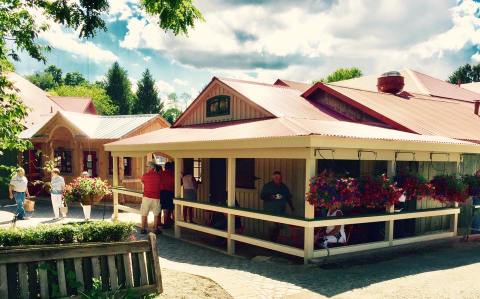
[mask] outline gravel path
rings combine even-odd
[[[239,257],[232,257],[215,251],[166,236],[159,236],[158,243],[161,267],[164,271],[165,293],[160,298],[229,298],[230,294],[234,298],[373,298],[480,298],[480,242],[456,243],[448,247],[421,249],[414,252],[380,257],[376,256],[367,257],[327,267],[320,267],[316,265],[300,265],[287,262],[256,261]],[[30,224],[35,223],[40,219],[50,219],[52,211],[40,205],[33,220],[28,220]],[[7,208],[0,208],[0,223],[12,217]],[[104,210],[98,206],[93,212],[94,218],[101,218]],[[81,210],[72,209],[70,215],[81,221]],[[111,208],[107,207],[106,218],[110,218]],[[131,219],[137,219],[138,215],[131,215]],[[124,214],[122,218],[128,219],[128,215]]]

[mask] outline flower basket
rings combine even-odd
[[[411,200],[422,199],[432,194],[432,186],[423,176],[416,174],[399,174],[393,178],[398,187],[403,189],[406,200]]]
[[[461,178],[460,179],[453,175],[440,175],[434,177],[431,182],[433,188],[432,197],[436,200],[443,203],[464,203],[469,196],[468,191],[468,187]]]
[[[360,177],[359,181],[360,199],[361,205],[371,209],[382,209],[387,208],[399,202],[399,200],[402,195],[404,190],[396,185],[396,183],[391,180],[385,175],[382,175],[378,177],[368,176],[364,176]]]
[[[64,198],[66,202],[79,202],[83,205],[92,205],[99,202],[107,195],[111,194],[110,187],[107,182],[102,180],[99,178],[85,178],[79,177],[65,187]]]

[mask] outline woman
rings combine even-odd
[[[64,178],[60,175],[60,171],[58,168],[54,168],[51,173],[51,197],[52,205],[55,217],[52,219],[55,220],[59,219],[60,215],[60,210],[59,210],[63,205],[63,194],[65,187],[65,183]]]
[[[318,231],[315,236],[315,244],[320,247],[327,248],[329,244],[345,244],[347,240],[346,239],[346,235],[344,225],[339,225],[335,226],[327,226],[324,232]],[[339,209],[332,207],[330,207],[327,213],[327,217],[339,217],[343,216],[343,212]],[[322,243],[318,242],[321,241]]]
[[[184,175],[182,177],[183,192],[183,196],[185,200],[194,201],[198,200],[197,199],[197,193],[198,183],[195,178],[191,173],[190,171],[185,171]],[[187,222],[187,218],[188,218],[189,222],[193,224],[193,208],[189,207],[184,207],[183,211],[184,221]]]
[[[28,186],[28,181],[25,175],[25,172],[23,168],[19,167],[16,172],[16,174],[11,180],[9,186],[9,195],[10,199],[14,199],[17,205],[16,216],[16,220],[23,220],[25,215],[24,203],[25,199],[30,197],[27,186]]]

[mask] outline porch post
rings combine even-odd
[[[112,168],[113,166],[112,182],[113,188],[118,188],[118,157],[112,155],[112,159],[113,163]],[[113,203],[114,207],[113,216],[113,220],[118,220],[118,208],[119,200],[118,202],[119,196],[117,190],[113,190]]]
[[[227,175],[227,191],[228,195],[227,202],[227,206],[231,208],[235,208],[235,200],[236,164],[236,158],[228,158]],[[235,241],[231,239],[231,235],[235,233],[235,215],[231,215],[230,212],[227,216],[227,252],[231,255],[235,254]]]
[[[181,193],[181,181],[182,177],[181,175],[183,168],[183,159],[179,158],[175,158],[174,160],[175,168],[174,167],[175,175],[175,198],[181,198],[182,194]],[[175,220],[174,231],[176,239],[181,237],[181,230],[180,226],[177,225],[178,221],[181,221],[181,214],[182,206],[180,205],[175,205],[174,214],[175,212]]]
[[[385,222],[385,241],[388,241],[390,246],[393,246],[394,232],[394,220],[390,220]],[[388,161],[387,164],[387,175],[390,179],[391,178],[396,174],[396,162],[394,161]],[[386,212],[392,214],[393,214],[395,209],[394,205],[391,206],[386,208]]]
[[[118,168],[118,180],[117,184],[119,184],[123,187],[126,187],[124,183],[125,165],[124,156],[119,156],[118,159],[119,161],[117,162],[119,167]],[[119,196],[119,201],[123,204],[125,204],[125,195],[123,194]]]
[[[310,227],[304,227],[304,263],[307,264],[309,260],[313,258],[314,244],[314,228]],[[306,159],[305,170],[305,195],[309,190],[310,178],[316,175],[316,159],[309,158]],[[314,211],[314,206],[309,203],[304,199],[305,209],[304,217],[307,219],[313,219],[315,215],[314,216],[315,209]]]

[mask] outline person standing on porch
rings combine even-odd
[[[198,183],[194,176],[192,174],[190,170],[186,170],[182,177],[182,181],[183,189],[184,193],[183,194],[185,200],[196,201],[197,199],[197,193]],[[187,218],[191,224],[192,222],[193,224],[193,208],[191,207],[184,207],[184,221],[187,222]]]
[[[164,216],[163,227],[166,228],[171,228],[173,221],[173,216],[174,206],[173,202],[175,186],[174,166],[172,162],[167,162],[165,165],[165,169],[162,174],[162,181],[161,185],[162,185],[160,193],[160,198],[161,208]]]
[[[16,175],[12,177],[9,186],[9,198],[15,200],[17,205],[16,216],[16,220],[23,220],[25,215],[24,203],[25,199],[30,197],[28,190],[28,181],[25,175],[25,172],[23,168],[19,167],[16,171]]]
[[[278,215],[286,215],[286,209],[287,203],[293,213],[295,210],[292,201],[292,195],[289,189],[283,182],[282,175],[280,171],[274,171],[272,175],[272,180],[264,185],[261,192],[260,196],[263,201],[263,209],[266,213]],[[273,241],[277,240],[280,233],[281,227],[279,223],[273,223],[269,230],[270,239]]]
[[[142,228],[141,233],[146,235],[148,226],[148,215],[151,209],[154,215],[154,229],[156,234],[160,234],[162,233],[160,229],[158,220],[161,209],[160,205],[161,175],[155,170],[156,166],[154,162],[149,162],[149,170],[142,176],[141,181],[143,185],[143,196],[141,206],[141,212]]]
[[[65,183],[64,178],[60,175],[60,171],[58,168],[54,168],[51,172],[51,196],[52,206],[54,214],[54,218],[52,219],[56,220],[60,218],[60,207],[63,206],[63,194],[65,187]]]

